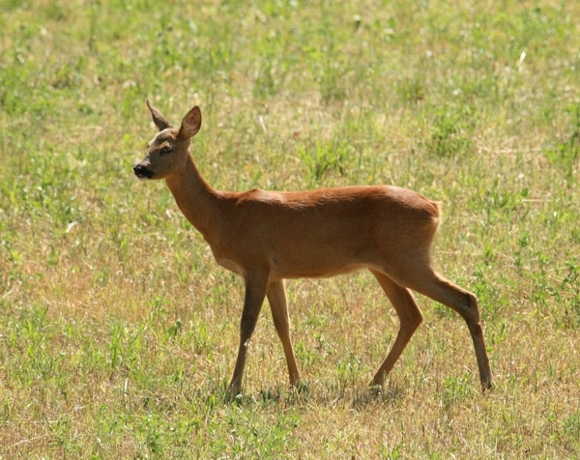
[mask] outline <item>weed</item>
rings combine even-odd
[[[544,153],[549,162],[563,168],[569,177],[573,175],[575,170],[574,168],[580,155],[580,104],[572,104],[566,110],[572,119],[572,131],[567,140],[558,144],[555,148],[545,150]]]
[[[423,82],[418,79],[409,79],[409,78],[399,82],[397,89],[403,102],[408,103],[418,103],[424,100],[426,96],[426,89]]]
[[[445,110],[439,110],[432,125],[430,138],[428,139],[426,147],[428,151],[440,157],[453,156],[460,156],[466,154],[471,148],[473,144],[469,137],[467,130],[470,124],[470,109],[466,108],[464,111],[460,112]]]
[[[308,149],[303,146],[299,146],[298,151],[299,157],[307,168],[310,176],[310,184],[318,184],[326,175],[334,173],[341,175],[345,174],[344,163],[349,151],[349,146],[336,143],[323,144],[322,140],[317,140],[313,149]]]
[[[453,404],[460,403],[467,398],[470,393],[472,388],[469,384],[470,377],[468,375],[464,375],[458,378],[448,377],[444,378],[443,383],[443,392],[442,397],[444,406],[448,407]]]

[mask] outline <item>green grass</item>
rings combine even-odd
[[[253,1],[155,2],[147,0],[49,1],[0,0],[0,405],[0,458],[575,458],[580,456],[580,25],[580,4],[571,1],[349,2]],[[444,219],[434,250],[437,270],[479,296],[496,388],[484,397],[480,394],[475,357],[467,329],[458,314],[418,296],[426,319],[393,371],[383,392],[375,396],[366,386],[397,334],[397,317],[372,277],[364,273],[328,280],[303,280],[288,283],[293,339],[306,386],[299,391],[289,389],[281,347],[266,307],[252,340],[243,398],[229,403],[223,400],[236,353],[243,288],[241,280],[217,266],[201,236],[188,226],[163,183],[139,184],[130,170],[155,132],[145,105],[148,96],[175,123],[195,104],[200,104],[205,122],[193,145],[194,158],[207,180],[218,189],[240,190],[252,187],[282,190],[353,184],[394,184],[414,189],[443,203]]]

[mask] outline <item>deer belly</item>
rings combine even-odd
[[[238,264],[231,260],[226,258],[217,258],[216,256],[216,262],[221,266],[232,272],[233,272],[239,275],[242,275],[242,270],[240,266]]]
[[[351,262],[341,263],[338,261],[330,261],[322,259],[314,260],[305,258],[305,260],[299,261],[280,261],[274,265],[273,270],[276,277],[289,279],[302,278],[322,278],[331,277],[352,272],[368,266],[365,262]]]

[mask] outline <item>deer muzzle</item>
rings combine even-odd
[[[135,166],[134,166],[133,170],[136,176],[140,179],[149,179],[153,177],[154,173],[151,171],[146,167],[140,164],[139,164]]]

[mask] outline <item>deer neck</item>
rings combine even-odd
[[[194,163],[190,154],[188,154],[186,168],[183,173],[171,176],[166,178],[166,184],[172,193],[179,208],[188,220],[204,237],[211,244],[212,236],[216,234],[215,228],[219,222],[219,217],[218,202],[220,194],[215,190],[203,179]]]

